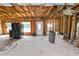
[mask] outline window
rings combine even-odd
[[[7,32],[9,32],[9,30],[13,29],[11,27],[11,23],[7,22],[6,24],[7,28]]]
[[[2,28],[1,19],[0,22],[0,34],[2,34]]]
[[[47,30],[50,31],[54,30],[54,24],[53,23],[49,23],[48,21],[47,26]]]
[[[52,24],[48,23],[47,25],[49,32],[52,28]]]
[[[77,23],[77,32],[79,32],[79,23]]]
[[[53,25],[51,23],[47,23],[47,34],[48,34],[50,30],[51,32]]]
[[[31,32],[31,22],[22,22],[21,25],[22,25],[21,28],[22,32]]]

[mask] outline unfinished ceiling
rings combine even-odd
[[[76,5],[72,3],[66,3],[68,4],[62,3],[0,3],[0,16],[1,20],[3,18],[12,19],[16,19],[27,18],[31,19],[29,18],[36,18],[49,19],[53,18],[54,15],[58,13],[61,14],[62,13],[59,13],[61,11],[66,8],[67,5],[71,5],[71,7],[74,7]]]
[[[31,5],[33,6],[38,5],[50,6],[57,5],[64,5],[64,3],[0,3],[0,6],[12,6],[12,4],[16,5],[15,4],[26,6]],[[73,5],[75,3],[67,3],[67,5]]]

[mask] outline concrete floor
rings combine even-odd
[[[0,48],[3,47],[7,47],[3,49],[5,50],[0,50],[0,55],[5,56],[78,56],[79,54],[79,48],[76,47],[70,44],[62,39],[64,37],[60,36],[62,35],[56,36],[56,39],[55,44],[51,44],[48,40],[48,36],[33,36],[35,37],[31,36],[23,36],[23,38],[19,40],[15,41],[13,41],[12,43],[8,43],[12,41],[7,41],[9,40],[9,36],[7,35],[2,35],[4,36],[0,36]],[[5,45],[4,43],[5,40]]]

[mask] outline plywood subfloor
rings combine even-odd
[[[49,41],[48,36],[33,36],[35,37],[31,36],[23,36],[23,38],[19,40],[14,42],[13,44],[16,45],[13,49],[13,47],[9,47],[8,49],[4,51],[0,51],[0,55],[7,56],[61,56],[59,55],[66,56],[70,56],[74,55],[72,56],[77,55],[75,56],[79,55],[79,49],[76,47],[63,40],[61,35],[57,36],[56,35],[56,39],[55,44],[51,44]],[[9,40],[9,36],[7,35],[3,35],[5,36],[0,36],[0,42],[7,40]]]

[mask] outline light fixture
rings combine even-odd
[[[75,10],[70,9],[72,8],[68,6],[64,11],[63,9],[63,13],[66,15],[73,15],[74,11]]]

